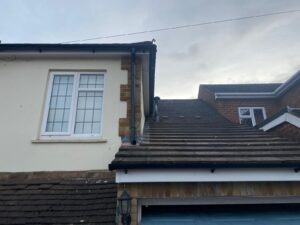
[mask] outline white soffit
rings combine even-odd
[[[240,182],[263,181],[300,181],[300,173],[291,168],[278,168],[254,169],[240,168],[238,169],[216,169],[213,171],[209,169],[172,169],[134,170],[130,170],[126,171],[122,170],[118,170],[116,173],[116,183],[136,183],[159,182]]]
[[[299,128],[300,128],[300,118],[289,113],[285,113],[275,119],[271,121],[259,129],[262,129],[263,131],[267,131],[285,122],[289,123]]]

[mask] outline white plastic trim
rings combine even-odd
[[[168,169],[130,170],[126,171],[122,170],[117,170],[116,175],[116,183],[136,183],[159,182],[237,182],[244,181],[242,182],[261,181],[300,181],[300,171],[299,173],[290,168],[250,169],[245,168],[243,169],[215,169],[213,173],[210,169]]]
[[[267,92],[247,93],[242,93],[244,92],[238,93],[234,92],[232,93],[215,93],[215,99],[248,99],[275,98],[279,97],[282,93],[289,89],[292,85],[300,79],[300,71],[299,71],[291,77],[284,83],[282,84],[276,89],[272,92]]]
[[[261,129],[265,131],[267,131],[285,122],[287,122],[299,128],[300,128],[300,119],[296,116],[293,115],[289,113],[284,113],[284,114],[273,120],[268,123],[259,129]]]

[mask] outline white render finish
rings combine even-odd
[[[153,182],[151,183],[160,182],[237,182],[272,181],[300,181],[300,172],[295,172],[295,170],[291,168],[279,168],[253,169],[249,168],[239,169],[218,169],[218,168],[212,171],[209,169],[147,169],[143,170],[141,169],[122,171],[124,170],[118,170],[116,174],[116,183],[142,183]]]
[[[0,102],[1,106],[0,127],[0,172],[50,171],[87,170],[96,170],[107,169],[109,164],[120,146],[121,140],[118,134],[119,118],[126,117],[126,103],[120,101],[120,84],[127,84],[127,71],[121,69],[121,56],[100,57],[98,56],[86,58],[56,58],[53,56],[50,58],[24,58],[20,59],[10,58],[0,58]],[[56,71],[74,71],[78,70],[83,71],[105,71],[105,83],[103,104],[102,131],[102,135],[99,141],[93,139],[90,143],[86,138],[82,143],[79,139],[64,142],[63,137],[58,140],[39,141],[40,135],[41,124],[46,96],[49,76],[51,70]]]

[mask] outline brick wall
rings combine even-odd
[[[119,121],[119,136],[121,136],[123,142],[129,142],[130,130],[131,106],[131,58],[129,57],[123,57],[121,63],[121,69],[123,70],[127,70],[127,74],[128,80],[127,84],[122,84],[120,87],[120,99],[121,101],[125,101],[127,104],[127,113],[126,118],[120,118]],[[141,95],[137,93],[141,93],[141,80],[142,66],[142,62],[140,58],[136,58],[136,113],[136,133],[139,134],[141,129]]]
[[[215,100],[214,93],[213,93],[206,89],[202,88],[200,88],[198,97],[201,99],[205,101],[213,107],[217,109],[219,113],[229,120],[235,123],[239,123],[238,107],[265,107],[267,117],[271,116],[279,110],[279,104],[278,102],[274,100],[264,99],[259,100],[245,99],[229,99]]]
[[[288,106],[296,108],[300,108],[300,83],[297,84],[297,85],[292,88],[279,99],[280,103],[280,107],[282,108],[288,105]]]
[[[279,136],[291,139],[291,140],[300,141],[300,129],[297,127],[289,123],[285,123],[287,122],[284,123],[279,125],[269,131],[270,132],[274,133]]]
[[[120,196],[125,188],[128,191],[132,198],[132,207],[131,211],[132,221],[131,225],[138,225],[139,219],[141,217],[139,209],[138,201],[144,199],[187,199],[185,200],[194,199],[199,199],[207,197],[267,197],[271,198],[282,197],[291,197],[300,195],[300,182],[230,182],[196,183],[141,183],[119,184],[118,187],[118,196]]]

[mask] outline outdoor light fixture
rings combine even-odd
[[[130,225],[131,223],[131,214],[130,216],[131,208],[131,199],[132,199],[128,192],[125,189],[118,199],[119,214],[121,215],[121,221],[123,225]]]

